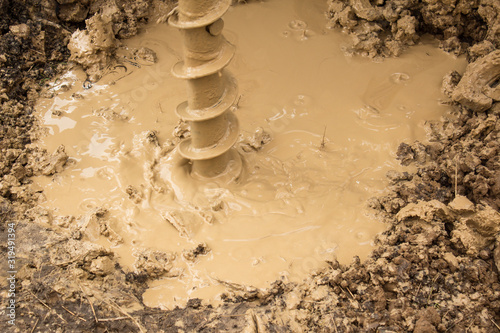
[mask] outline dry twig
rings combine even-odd
[[[35,21],[37,21],[45,25],[46,25],[62,30],[60,31],[66,35],[71,35],[72,33],[70,30],[54,22],[41,18],[37,18],[39,17],[35,18]]]
[[[488,317],[490,320],[499,331],[500,331],[500,327],[488,314]]]
[[[465,318],[461,318],[459,319],[454,321],[451,326],[447,328],[445,332],[447,332],[452,329],[455,325],[464,319]]]
[[[128,317],[124,316],[120,317],[110,318],[101,318],[100,317],[99,322],[107,322],[116,321],[120,320],[129,319]]]
[[[34,297],[43,305],[48,309],[51,311],[53,311],[53,309],[44,302],[33,293],[31,291],[27,291]],[[65,319],[54,310],[54,312],[62,321],[67,322]]]
[[[334,327],[336,333],[338,333],[338,330],[335,319],[333,316],[331,320]]]
[[[353,294],[347,286],[346,288],[351,296],[352,298],[353,299],[354,299],[354,295]]]
[[[77,315],[62,305],[60,306],[67,311],[67,312],[81,320],[86,321],[86,319],[84,319],[84,318]]]
[[[429,304],[431,296],[434,290],[434,285],[439,277],[440,275],[440,273],[439,273],[433,278],[432,282],[431,289],[428,296],[427,300],[427,304]]]
[[[47,308],[47,309],[51,310],[53,309],[49,306],[39,298],[33,293],[30,291],[28,291],[32,296],[36,298],[39,302]]]
[[[98,318],[97,318],[95,310],[92,303],[85,292],[80,284],[78,284],[78,285],[84,296],[87,300],[88,301],[90,306],[96,323],[98,323]]]
[[[320,149],[325,149],[326,141],[325,143],[326,136],[326,132],[327,126],[325,126],[324,131],[320,145]]]
[[[235,105],[235,109],[239,109],[239,105],[242,95],[239,95],[239,96],[236,101]]]
[[[121,313],[127,317],[134,322],[139,329],[141,333],[144,333],[145,331],[141,324],[134,318],[124,310],[117,304],[113,301],[110,299],[108,300],[103,300],[107,303],[116,309]]]
[[[37,316],[37,320],[34,325],[30,333],[33,333],[38,323],[40,318],[38,317]]]

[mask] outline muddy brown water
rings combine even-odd
[[[47,199],[44,205],[58,215],[84,216],[97,207],[106,207],[110,212],[110,225],[124,240],[119,245],[101,236],[85,236],[115,251],[122,266],[132,269],[138,251],[145,248],[176,253],[170,277],[152,281],[143,299],[147,305],[171,308],[195,297],[214,302],[224,289],[223,281],[262,288],[279,278],[298,281],[333,257],[346,264],[355,255],[365,258],[372,248],[374,236],[385,228],[365,207],[365,200],[382,192],[387,183],[385,175],[389,169],[399,169],[394,156],[400,141],[424,140],[423,121],[438,118],[446,111],[439,89],[443,75],[453,69],[463,72],[465,59],[456,59],[442,52],[430,39],[399,58],[376,62],[365,59],[345,57],[341,50],[345,36],[325,29],[323,1],[297,1],[275,0],[232,7],[224,17],[226,38],[237,46],[237,54],[228,68],[237,79],[241,95],[235,112],[240,121],[242,142],[251,137],[259,127],[272,134],[272,141],[256,152],[240,152],[244,162],[244,173],[239,182],[221,186],[213,182],[199,182],[174,166],[177,160],[175,151],[163,157],[158,165],[152,165],[159,151],[147,141],[148,131],[157,131],[160,145],[170,139],[178,120],[174,113],[175,107],[186,98],[185,83],[172,77],[169,70],[181,57],[181,40],[177,30],[166,25],[150,25],[138,36],[126,41],[119,51],[124,67],[117,67],[89,89],[84,89],[85,74],[77,70],[69,72],[51,84],[56,97],[39,100],[36,110],[49,132],[40,144],[53,151],[62,143],[71,159],[67,169],[53,177],[39,177],[35,180],[43,187]],[[131,49],[147,47],[157,52],[158,62],[131,61]],[[183,259],[182,250],[194,248],[203,241],[212,250],[193,262]],[[173,214],[188,224],[183,235],[161,216]],[[130,184],[144,196],[142,201],[134,204],[125,192]],[[157,191],[163,180],[173,178],[164,193]],[[151,174],[159,181],[150,183]],[[207,224],[207,214],[214,218]]]

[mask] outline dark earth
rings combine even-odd
[[[118,265],[112,252],[82,240],[78,231],[65,228],[71,221],[54,222],[36,206],[44,190],[34,186],[30,176],[41,174],[49,176],[62,170],[67,157],[63,150],[47,153],[34,145],[40,132],[32,108],[46,82],[72,65],[67,45],[74,31],[86,28],[85,20],[111,7],[112,34],[119,39],[135,35],[145,23],[158,21],[176,5],[171,0],[0,0],[0,107],[0,247],[3,254],[0,332],[361,332],[500,332],[500,134],[500,2],[496,0],[333,0],[328,2],[329,26],[352,36],[352,43],[345,52],[372,57],[398,56],[427,33],[440,40],[442,49],[455,54],[466,54],[469,64],[465,73],[451,73],[443,79],[443,91],[453,109],[439,121],[427,123],[428,142],[401,143],[396,154],[401,164],[408,167],[406,172],[388,172],[390,184],[383,196],[371,199],[368,203],[388,225],[388,230],[377,237],[375,250],[364,263],[355,257],[349,266],[329,261],[327,269],[311,273],[308,279],[299,284],[277,280],[268,291],[233,284],[220,307],[205,306],[198,298],[190,300],[187,307],[166,311],[145,306],[141,296],[147,286],[148,276],[126,271]],[[15,320],[9,316],[9,288],[7,258],[13,251],[15,258]],[[8,237],[15,231],[15,248],[9,247]],[[244,0],[233,4],[244,6]]]

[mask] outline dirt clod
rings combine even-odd
[[[452,99],[475,112],[481,112],[491,108],[493,101],[500,101],[500,87],[496,86],[496,82],[500,77],[500,50],[490,53],[469,64],[462,78],[452,93]]]
[[[176,259],[176,255],[173,253],[169,253],[145,249],[137,252],[136,255],[137,258],[134,264],[136,274],[152,279],[160,277],[165,275],[171,277],[177,276],[181,273],[174,269],[173,263]]]
[[[330,0],[328,14],[331,27],[342,27],[352,38],[352,42],[346,51],[371,57],[384,56],[399,56],[407,47],[416,44],[424,33],[431,33],[441,40],[441,47],[447,51],[459,54],[464,52],[469,46],[486,39],[493,43],[497,40],[498,6],[489,1],[408,1]],[[484,20],[489,21],[487,26],[483,24]]]

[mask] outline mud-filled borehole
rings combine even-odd
[[[174,112],[176,106],[186,99],[185,83],[170,75],[170,67],[181,59],[181,42],[178,30],[166,25],[149,25],[137,37],[124,41],[118,52],[122,63],[89,88],[83,72],[72,70],[52,83],[50,90],[56,96],[39,100],[37,111],[49,132],[40,144],[50,151],[63,144],[70,159],[64,171],[52,177],[37,177],[47,199],[44,205],[52,210],[55,221],[70,221],[70,226],[83,230],[83,239],[99,243],[114,252],[123,267],[149,276],[149,290],[143,295],[146,305],[172,308],[196,297],[213,302],[227,287],[250,286],[262,288],[281,278],[297,281],[334,258],[346,264],[355,255],[365,258],[373,246],[373,237],[385,227],[372,216],[366,206],[367,199],[382,192],[387,183],[385,173],[398,167],[394,154],[401,141],[424,140],[424,121],[438,118],[447,110],[439,90],[443,75],[454,68],[460,72],[465,68],[465,59],[455,59],[438,49],[430,40],[414,47],[402,57],[376,62],[366,59],[345,57],[341,50],[344,38],[340,33],[326,30],[323,1],[298,1],[274,0],[232,7],[224,17],[226,38],[238,48],[229,69],[238,80],[240,97],[233,110],[240,120],[241,133],[237,148],[244,162],[244,172],[239,181],[226,186],[194,180],[172,165],[179,161],[172,144],[183,131]],[[143,47],[153,50],[159,60],[155,63],[133,57],[133,50]]]

